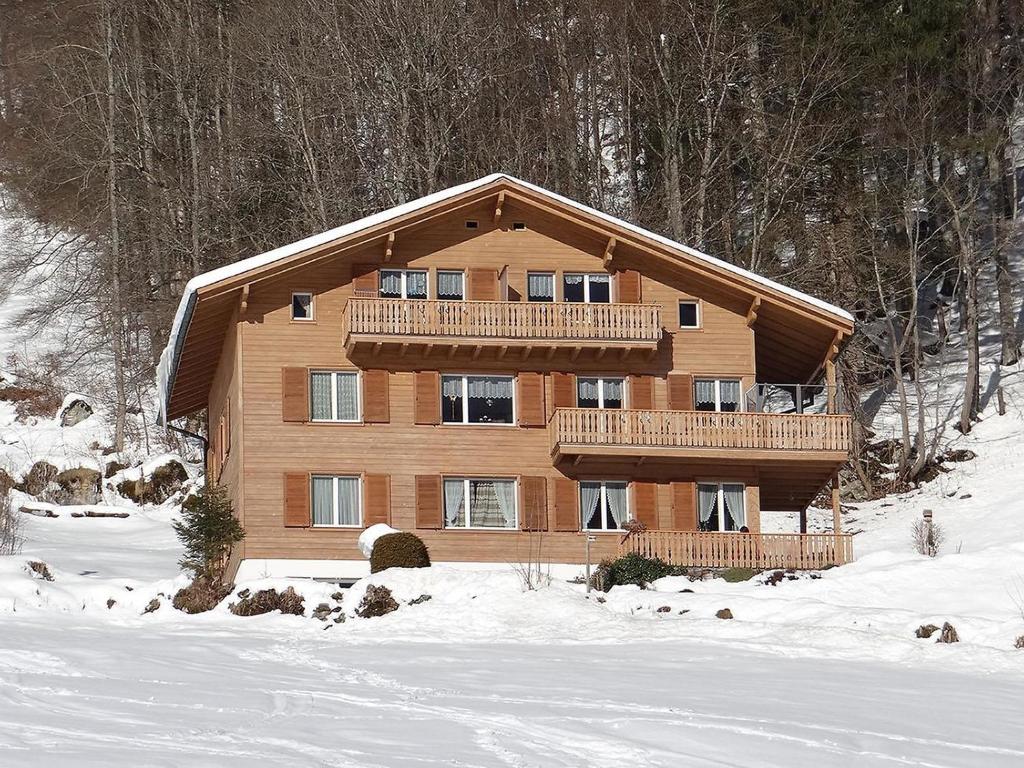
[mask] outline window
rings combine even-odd
[[[379,296],[387,298],[427,299],[427,272],[423,270],[391,270],[381,270],[379,274]]]
[[[514,380],[513,376],[480,376],[446,375],[442,377],[442,422],[450,424],[514,424],[514,407],[513,400]]]
[[[622,526],[629,518],[627,486],[627,482],[597,481],[582,481],[580,485],[580,503],[582,526],[585,530],[620,530]]]
[[[703,531],[737,531],[746,526],[744,485],[727,483],[715,484],[699,483],[698,491],[699,529]]]
[[[680,328],[700,328],[699,307],[698,302],[694,301],[679,301],[679,324]]]
[[[310,392],[311,420],[317,421],[356,422],[360,420],[359,384],[357,372],[341,372],[315,371],[311,373]]]
[[[624,407],[623,393],[624,389],[624,378],[588,378],[578,377],[577,382],[577,407],[584,408],[596,408],[619,409]]]
[[[603,273],[586,274],[568,273],[563,276],[563,290],[564,300],[568,302],[609,303],[611,299],[611,284],[610,275]]]
[[[740,410],[740,381],[732,379],[699,379],[694,381],[694,401],[695,409],[699,411],[710,411],[735,412]]]
[[[479,225],[478,220],[465,220],[465,227],[468,229],[477,229]]]
[[[512,231],[526,231],[526,226],[525,222],[513,222],[512,227]]]
[[[528,272],[527,279],[528,287],[528,301],[533,302],[554,302],[554,293],[555,277],[553,273]]]
[[[502,479],[444,478],[444,523],[446,528],[461,528],[514,529],[518,528],[516,501],[516,482],[511,479]]]
[[[312,522],[313,527],[361,527],[360,479],[356,476],[313,476],[311,480]]]
[[[462,300],[465,298],[464,293],[464,273],[461,271],[438,270],[437,275],[437,298],[443,300]]]
[[[292,320],[297,320],[308,321],[313,320],[313,299],[311,293],[293,293],[291,301],[291,316]]]

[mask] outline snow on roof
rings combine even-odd
[[[504,179],[510,182],[607,222],[611,226],[624,229],[784,294],[848,321],[853,321],[852,315],[840,308],[760,275],[699,251],[626,221],[505,173],[494,173],[463,184],[448,188],[326,231],[193,277],[186,285],[174,318],[169,339],[158,364],[157,377],[161,422],[166,424],[166,410],[178,358],[194,305],[198,290],[394,219]]]

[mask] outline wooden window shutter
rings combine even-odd
[[[633,515],[636,520],[644,524],[648,530],[658,530],[657,485],[652,482],[633,482]]]
[[[352,270],[353,278],[352,282],[353,290],[353,295],[359,297],[378,296],[379,282],[378,273],[375,265],[361,264],[354,264]]]
[[[443,529],[443,522],[442,479],[440,475],[416,475],[415,480],[415,501],[416,529]]]
[[[672,499],[672,526],[674,530],[688,531],[697,530],[696,504],[694,483],[690,481],[671,483]]]
[[[364,528],[379,523],[390,524],[390,474],[366,474],[364,478],[364,499],[363,522]]]
[[[441,398],[440,385],[440,374],[435,371],[423,371],[415,373],[414,410],[415,424],[430,424],[435,425],[440,423]]]
[[[552,374],[553,408],[571,408],[576,406],[576,387],[575,374],[567,373],[554,372]]]
[[[309,389],[308,370],[303,367],[284,367],[282,371],[282,395],[281,399],[283,420],[287,422],[304,422],[309,420]]]
[[[311,523],[310,500],[310,481],[308,473],[284,473],[284,526],[289,527],[310,527]]]
[[[517,375],[518,395],[517,407],[519,426],[544,426],[546,421],[545,416],[544,389],[544,374],[532,372],[522,372]]]
[[[522,477],[520,483],[521,487],[522,501],[520,519],[520,526],[522,530],[533,531],[546,531],[548,527],[547,496],[546,478],[539,476]]]
[[[641,299],[641,280],[640,273],[634,270],[625,270],[617,273],[617,301],[620,303],[640,303]]]
[[[497,301],[499,297],[499,278],[497,270],[482,268],[469,268],[467,276],[467,300]]]
[[[554,483],[555,505],[555,531],[579,531],[581,526],[579,507],[579,494],[577,481],[564,477],[555,479]]]
[[[630,377],[630,393],[629,408],[637,410],[654,410],[654,377],[645,375],[634,375]]]
[[[362,375],[362,385],[363,421],[367,423],[389,423],[389,372],[385,370],[365,370]]]
[[[670,410],[693,410],[693,375],[672,373],[667,376],[668,394],[668,405]]]

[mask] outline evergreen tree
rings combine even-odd
[[[244,532],[233,512],[231,503],[222,487],[204,486],[198,493],[188,498],[182,505],[182,518],[173,523],[174,531],[185,548],[185,554],[179,563],[183,568],[192,572],[195,580],[203,580],[209,583],[219,582],[223,575],[234,545],[244,538]]]

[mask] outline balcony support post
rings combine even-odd
[[[839,473],[837,469],[833,474],[831,482],[831,496],[833,516],[833,531],[836,535],[841,533],[841,515],[840,484]]]

